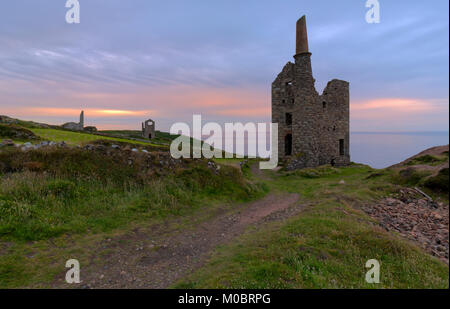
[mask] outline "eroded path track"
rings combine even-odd
[[[156,230],[138,230],[123,236],[118,239],[112,239],[100,247],[98,251],[106,251],[111,253],[102,254],[102,263],[93,263],[82,270],[82,287],[89,288],[166,288],[196,269],[202,266],[216,247],[230,241],[244,232],[247,227],[269,220],[281,220],[301,211],[302,206],[297,203],[299,196],[295,194],[286,194],[280,195],[270,194],[263,199],[244,205],[237,211],[221,214],[196,226],[168,232],[161,227]],[[55,287],[65,287],[63,280],[55,283]]]

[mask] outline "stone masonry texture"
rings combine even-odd
[[[311,66],[311,54],[308,49],[306,26],[306,20],[304,16],[297,22],[297,44],[296,49],[298,53],[294,56],[295,62],[288,62],[272,84],[272,123],[278,123],[278,148],[279,158],[286,163],[286,168],[290,170],[327,164],[339,166],[350,164],[349,142],[349,82],[335,79],[329,82],[321,95],[316,91]]]

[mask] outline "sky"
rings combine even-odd
[[[193,114],[201,114],[203,122],[267,122],[271,116],[271,84],[286,63],[293,60],[295,49],[295,27],[297,19],[306,14],[312,65],[317,89],[320,94],[329,80],[336,78],[350,81],[351,131],[448,131],[449,111],[449,9],[447,0],[422,1],[380,0],[380,23],[367,24],[365,0],[326,1],[254,0],[170,0],[164,1],[142,0],[80,0],[80,24],[67,24],[65,18],[66,13],[65,0],[13,0],[0,3],[0,114],[18,118],[56,124],[77,120],[81,110],[85,110],[85,125],[95,125],[100,129],[140,129],[140,123],[147,118],[155,119],[157,130],[168,131],[172,124],[179,121],[190,122]]]

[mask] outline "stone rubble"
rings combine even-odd
[[[58,143],[51,141],[44,141],[37,144],[32,144],[30,141],[23,144],[16,144],[11,140],[3,140],[0,144],[0,148],[4,146],[16,147],[23,151],[36,150],[46,147],[55,147],[62,148],[66,147],[81,148],[87,151],[97,151],[109,156],[116,156],[120,157],[124,153],[127,157],[127,164],[131,166],[135,165],[135,160],[140,160],[145,157],[147,168],[155,167],[155,162],[159,163],[159,173],[162,174],[177,167],[182,167],[185,163],[183,159],[179,160],[172,158],[169,152],[155,151],[149,151],[145,149],[132,148],[128,145],[122,146],[114,144],[107,146],[100,144],[88,144],[81,146],[69,146],[63,141]],[[213,160],[208,160],[207,166],[218,175],[220,168]]]
[[[14,142],[13,141],[9,139],[7,139],[3,140],[0,144],[0,146],[14,146]]]
[[[384,199],[373,205],[363,207],[363,210],[379,222],[380,225],[388,231],[394,231],[406,238],[413,241],[432,255],[436,256],[447,264],[449,260],[449,205],[441,202],[437,203],[432,200],[426,198],[414,189],[406,188],[402,188],[396,195]]]

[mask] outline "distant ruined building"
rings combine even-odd
[[[84,111],[81,111],[80,116],[80,118],[79,123],[71,122],[66,123],[62,125],[62,127],[69,130],[82,131],[84,130]]]
[[[149,119],[142,123],[142,136],[145,138],[151,139],[155,138],[155,122],[151,119]]]
[[[334,79],[328,83],[321,96],[315,88],[311,65],[311,55],[309,51],[305,15],[297,21],[295,63],[288,62],[272,84],[272,123],[278,123],[278,151],[279,157],[286,162],[286,168],[290,170],[308,167],[314,167],[325,164],[338,165],[346,165],[350,163],[349,142],[349,83],[345,81]]]

